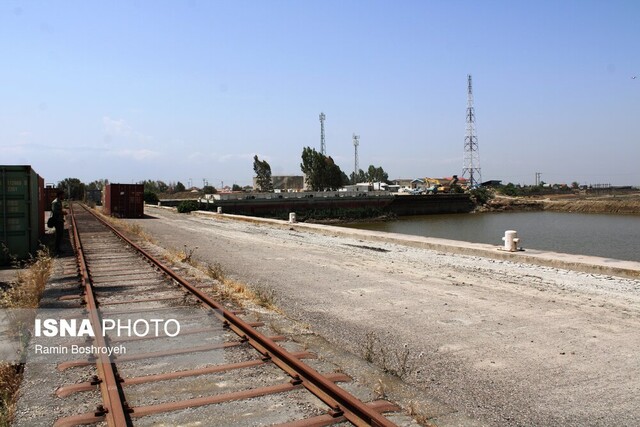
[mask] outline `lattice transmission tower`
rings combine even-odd
[[[354,180],[353,185],[357,184],[357,179],[359,168],[358,148],[359,144],[359,140],[360,136],[354,133],[352,138],[355,152],[354,155]]]
[[[319,118],[321,126],[321,133],[320,137],[321,141],[321,145],[320,150],[321,154],[326,155],[325,134],[324,126],[324,122],[326,118],[325,114],[322,111],[319,116]]]
[[[482,182],[481,177],[481,173],[479,157],[478,144],[475,127],[475,113],[473,104],[472,81],[471,75],[468,75],[468,102],[466,116],[466,133],[464,145],[464,152],[462,178],[468,178],[470,187],[472,188],[476,187]]]

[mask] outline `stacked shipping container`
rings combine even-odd
[[[140,184],[109,184],[105,187],[103,207],[106,214],[116,217],[125,218],[142,218],[144,215],[144,185]]]
[[[40,237],[44,232],[44,213],[45,207],[42,202],[44,198],[44,180],[38,176],[30,166],[0,166],[0,265],[7,265],[13,256],[22,259],[37,251]]]

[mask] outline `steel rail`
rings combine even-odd
[[[112,360],[109,355],[100,352],[95,363],[100,380],[100,388],[104,405],[105,418],[109,426],[118,427],[132,425],[131,421],[124,404],[124,395],[118,380],[118,376]],[[84,290],[88,313],[95,335],[96,347],[108,347],[102,331],[102,319],[97,307],[92,281],[89,274],[78,228],[72,204],[70,204],[70,212],[72,231],[81,280]]]
[[[344,390],[315,370],[302,362],[276,343],[253,328],[246,322],[196,287],[178,275],[171,269],[126,236],[102,218],[85,206],[80,205],[113,232],[118,237],[141,253],[150,261],[175,281],[190,291],[205,304],[214,310],[215,315],[221,319],[227,326],[242,338],[247,340],[251,346],[283,370],[331,408],[330,410],[334,417],[343,417],[356,426],[369,426],[390,427],[397,426],[374,409]],[[137,415],[132,413],[133,418]]]

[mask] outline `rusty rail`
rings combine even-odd
[[[335,382],[344,380],[341,376],[323,375],[299,360],[301,355],[290,353],[276,343],[276,337],[268,337],[256,330],[251,323],[245,321],[183,278],[88,208],[81,206],[119,238],[137,251],[170,278],[186,289],[204,304],[213,309],[212,314],[234,333],[260,353],[262,362],[271,362],[283,370],[291,377],[291,382],[273,389],[256,390],[257,393],[271,393],[304,387],[328,406],[328,415],[335,423],[346,420],[357,426],[396,426],[380,412],[400,409],[391,404],[366,404],[336,385]],[[114,362],[107,356],[101,355],[97,363],[100,375],[99,382],[105,404],[103,413],[98,412],[93,415],[113,426],[130,425],[132,419],[151,414],[171,411],[182,408],[209,404],[229,399],[246,398],[254,392],[248,391],[244,394],[231,393],[226,397],[213,397],[141,407],[126,407],[122,387],[128,382],[119,378]],[[78,249],[78,261],[85,289],[86,299],[92,323],[99,327],[101,320],[96,305],[95,297],[90,278],[82,252],[82,243],[77,232],[77,226],[71,208],[74,240]],[[85,383],[60,392],[74,392],[76,388],[85,389],[91,385]],[[106,345],[100,331],[96,335],[96,339],[102,338],[98,345]],[[321,417],[318,425],[327,425],[332,423]],[[70,363],[84,363],[81,361],[74,361]]]
[[[98,371],[100,388],[104,404],[102,408],[95,413],[96,417],[104,416],[109,426],[127,426],[132,424],[124,404],[123,392],[119,383],[116,367],[109,355],[99,353],[96,363],[96,367]],[[107,344],[102,332],[102,321],[100,313],[97,307],[92,281],[89,275],[81,240],[72,206],[70,206],[70,213],[73,239],[75,247],[80,276],[83,286],[88,315],[95,333],[96,346],[106,347]],[[56,423],[55,425],[65,425]]]

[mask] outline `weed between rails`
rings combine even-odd
[[[117,228],[125,231],[130,234],[138,237],[145,241],[155,244],[156,242],[154,238],[143,230],[139,224],[132,223],[113,217],[106,215],[97,209],[93,209],[94,213],[98,214],[102,219],[111,224]]]
[[[275,304],[275,293],[273,289],[249,289],[246,285],[227,278],[221,264],[216,262],[212,264],[199,262],[194,256],[198,248],[197,246],[192,248],[185,244],[182,249],[177,249],[165,248],[166,252],[164,258],[168,261],[174,263],[185,263],[199,270],[218,283],[214,284],[213,291],[219,299],[233,302],[241,306],[248,302],[253,303],[261,307],[281,313]],[[98,212],[105,220],[111,223],[115,226],[139,237],[155,245],[156,241],[149,235],[137,224],[132,224],[128,222],[107,216]]]

